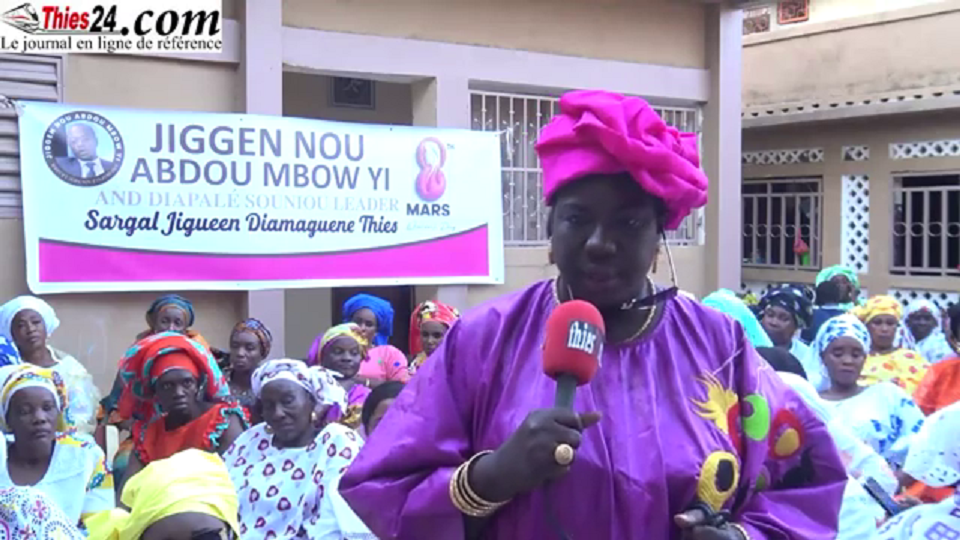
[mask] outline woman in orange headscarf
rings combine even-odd
[[[127,418],[136,418],[132,436],[134,448],[125,476],[127,480],[152,461],[166,458],[187,448],[197,448],[222,454],[250,422],[242,407],[229,397],[229,388],[215,360],[207,349],[195,341],[178,332],[161,332],[147,337],[135,344],[125,355],[120,370],[124,385],[124,397],[120,402],[120,414]]]
[[[439,345],[448,330],[460,317],[460,313],[456,308],[438,301],[429,300],[420,304],[413,312],[411,317],[409,341],[410,345],[410,353],[412,357],[409,368],[411,375],[419,369],[427,358]]]
[[[860,384],[868,385],[884,381],[894,382],[909,394],[913,393],[926,373],[929,364],[918,352],[898,346],[897,339],[898,331],[903,314],[903,308],[899,301],[890,296],[874,296],[861,306],[854,308],[851,312],[866,325],[870,333],[872,346],[861,375]]]

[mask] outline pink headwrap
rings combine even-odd
[[[541,161],[544,197],[548,201],[559,188],[579,178],[593,174],[629,173],[642,189],[663,201],[667,210],[666,229],[675,230],[691,210],[707,203],[707,177],[700,168],[695,134],[681,132],[665,123],[645,100],[604,91],[574,91],[564,94],[560,101],[560,111],[541,132],[536,148]]]

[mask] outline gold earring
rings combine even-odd
[[[273,432],[273,431],[272,427],[268,424],[266,424],[264,428],[265,432],[268,434],[272,434]]]
[[[313,424],[316,424],[318,421],[318,416],[316,411],[312,411],[311,416],[311,420]]]

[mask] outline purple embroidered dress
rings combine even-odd
[[[728,509],[754,539],[826,540],[835,538],[846,473],[825,427],[751,348],[740,326],[720,313],[680,296],[668,301],[660,324],[646,337],[623,344],[606,343],[597,377],[577,392],[574,410],[603,412],[601,424],[588,429],[569,474],[552,484],[518,496],[491,517],[483,538],[502,540],[550,540],[558,538],[548,518],[548,497],[561,527],[573,540],[681,539],[672,517],[698,498],[716,509]],[[542,282],[468,312],[392,406],[385,420],[341,481],[341,493],[380,540],[464,539],[463,516],[449,500],[449,481],[455,469],[476,452],[500,447],[532,409],[552,407],[556,384],[541,372],[541,350],[546,319],[556,303],[552,282]]]

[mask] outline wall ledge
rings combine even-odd
[[[960,0],[950,0],[943,2],[893,10],[852,17],[814,23],[806,23],[784,29],[773,30],[768,32],[743,37],[743,44],[745,48],[761,45],[767,43],[800,38],[827,33],[837,32],[862,27],[886,24],[960,11]]]

